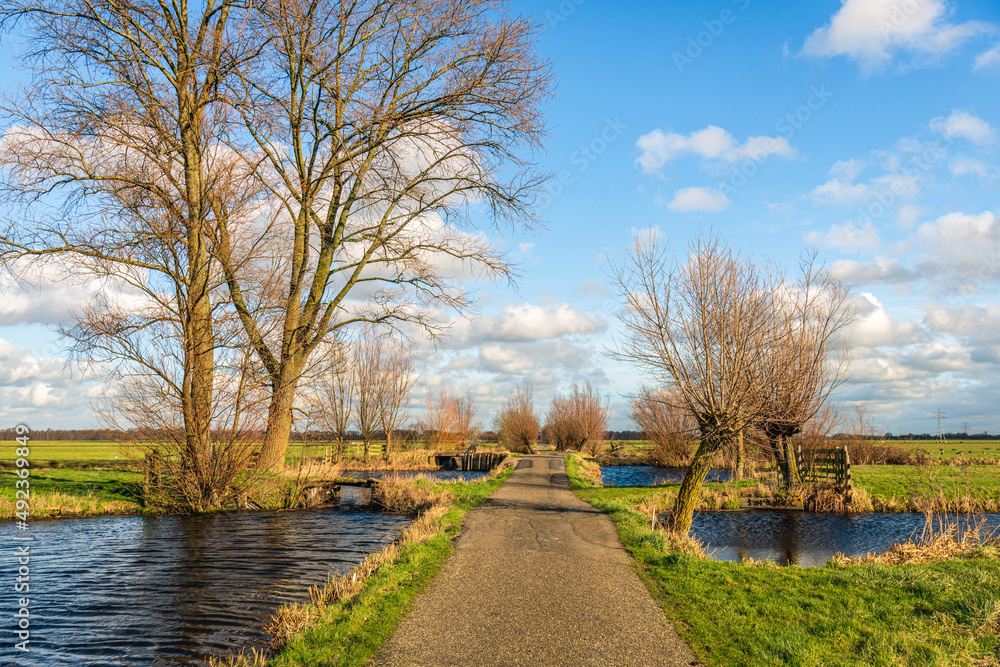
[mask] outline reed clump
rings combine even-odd
[[[415,479],[403,479],[396,476],[387,476],[372,488],[372,503],[386,510],[411,515],[415,515],[424,512],[437,505],[451,502],[452,496],[446,491],[435,492],[428,484],[422,483],[422,475]]]

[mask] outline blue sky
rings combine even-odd
[[[855,349],[852,379],[838,392],[844,403],[868,402],[877,422],[892,431],[936,431],[935,410],[944,410],[948,430],[1000,431],[997,403],[1000,365],[1000,226],[995,217],[1000,211],[1000,6],[990,2],[930,0],[858,0],[800,3],[765,3],[752,1],[603,3],[596,0],[522,1],[511,5],[541,25],[539,49],[552,63],[558,80],[557,97],[549,106],[550,138],[540,164],[555,175],[541,211],[546,229],[499,240],[522,265],[518,290],[482,285],[479,319],[457,321],[447,350],[422,349],[425,386],[440,383],[475,396],[485,424],[514,383],[530,381],[542,413],[553,394],[568,391],[573,382],[592,380],[612,399],[614,427],[629,428],[624,397],[643,380],[639,372],[607,358],[617,304],[605,274],[609,260],[621,259],[635,232],[654,227],[678,249],[700,229],[713,229],[747,255],[792,267],[808,245],[853,289],[863,316],[851,334]],[[0,296],[0,422],[26,421],[36,428],[88,425],[95,384],[66,376],[51,326],[80,293],[65,287],[26,300]],[[17,75],[8,37],[0,56],[0,73]]]

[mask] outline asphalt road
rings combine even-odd
[[[468,513],[454,553],[426,593],[420,596],[383,651],[368,664],[378,666],[602,666],[667,666],[700,664],[637,576],[609,518],[571,494],[561,457],[540,455],[523,457],[508,481],[484,503]]]

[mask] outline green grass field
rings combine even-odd
[[[885,501],[892,499],[902,503],[914,497],[923,498],[944,498],[952,501],[964,498],[1000,505],[1000,465],[973,465],[965,466],[943,465],[913,466],[889,465],[885,466],[852,466],[852,478],[855,488],[864,488],[872,498]]]
[[[928,457],[935,460],[946,460],[956,458],[988,458],[1000,460],[1000,440],[956,440],[945,443],[941,442],[924,440],[906,441],[891,441],[900,445],[904,448],[926,452]]]

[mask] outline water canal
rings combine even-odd
[[[367,555],[378,551],[392,541],[397,531],[409,522],[404,516],[370,512],[350,505],[338,508],[284,512],[230,512],[201,516],[127,516],[31,521],[32,565],[31,575],[32,627],[30,653],[19,655],[17,664],[26,667],[80,666],[201,665],[207,655],[224,655],[232,649],[266,646],[263,625],[272,612],[285,602],[308,601],[307,586],[324,582],[329,572],[346,573]],[[11,521],[0,525],[6,542],[15,526]]]
[[[703,542],[713,558],[734,561],[750,558],[758,560],[771,560],[783,565],[821,566],[838,553],[855,556],[888,550],[894,544],[920,535],[925,525],[925,515],[909,513],[867,513],[851,514],[817,513],[789,510],[745,510],[739,511],[699,512],[695,514],[692,533]],[[679,483],[683,478],[684,470],[649,466],[607,466],[601,468],[603,485],[621,487]],[[1000,513],[976,516],[988,531],[1000,528]],[[727,481],[732,477],[727,470],[715,469],[710,472],[707,481]],[[962,516],[946,517],[962,528],[968,524],[969,518]]]

